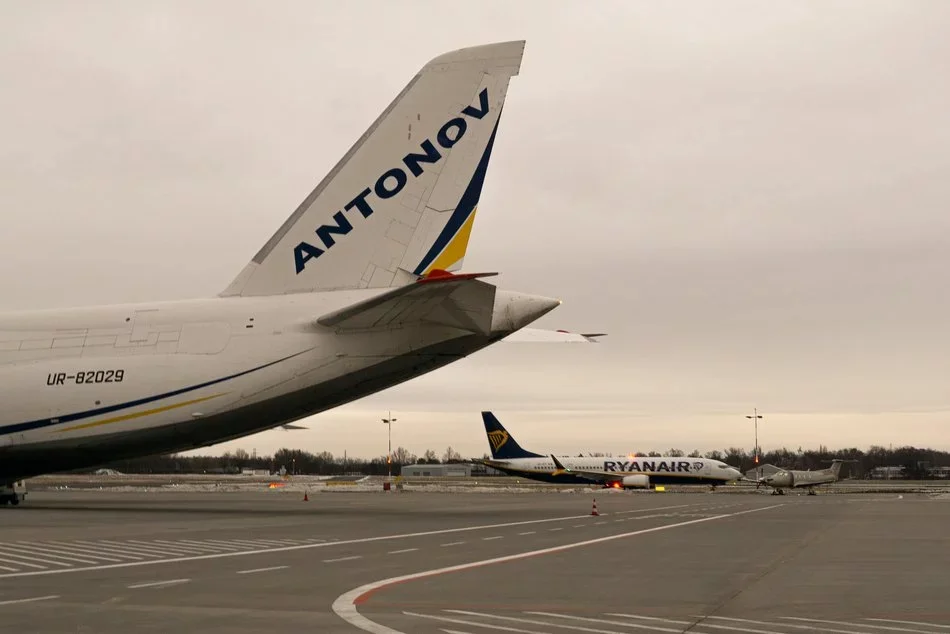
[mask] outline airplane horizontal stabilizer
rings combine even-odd
[[[597,338],[607,335],[605,333],[580,334],[561,330],[549,330],[530,328],[522,328],[502,340],[503,341],[517,343],[598,343]]]
[[[423,323],[447,326],[488,336],[491,330],[496,287],[478,280],[495,273],[478,274],[443,274],[431,275],[414,283],[399,287],[324,315],[317,320],[318,324],[341,331],[392,328]]]

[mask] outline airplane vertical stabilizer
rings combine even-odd
[[[513,41],[461,49],[435,58],[426,64],[255,256],[221,295],[226,296],[255,296],[340,289],[383,288],[404,285],[437,270],[458,271],[465,255],[510,78],[519,73],[525,42]]]
[[[483,411],[482,416],[493,459],[501,460],[544,457],[539,454],[524,450],[490,411]]]

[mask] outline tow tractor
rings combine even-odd
[[[0,486],[0,504],[4,505],[8,504],[17,505],[26,498],[27,493],[25,480],[20,480],[13,483],[7,483]]]

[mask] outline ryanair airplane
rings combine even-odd
[[[560,304],[556,299],[499,289],[483,280],[496,273],[457,273],[463,263],[510,79],[519,73],[525,42],[513,41],[457,50],[434,58],[419,71],[326,176],[218,296],[206,299],[21,312],[0,314],[0,487],[8,489],[23,478],[145,455],[184,451],[279,427],[379,391],[454,362],[512,335]],[[525,331],[528,341],[593,341],[590,337],[559,332]]]
[[[564,456],[560,459],[553,455],[543,455],[524,450],[490,411],[484,411],[482,416],[493,459],[481,461],[486,465],[509,474],[549,483],[600,484],[609,488],[651,488],[657,485],[686,484],[702,484],[716,486],[743,478],[739,470],[718,460],[684,457],[572,457]]]

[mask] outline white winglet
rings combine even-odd
[[[585,334],[573,333],[561,330],[549,330],[529,328],[522,328],[502,340],[506,342],[521,343],[598,343],[597,338],[607,335],[605,333],[599,333]]]

